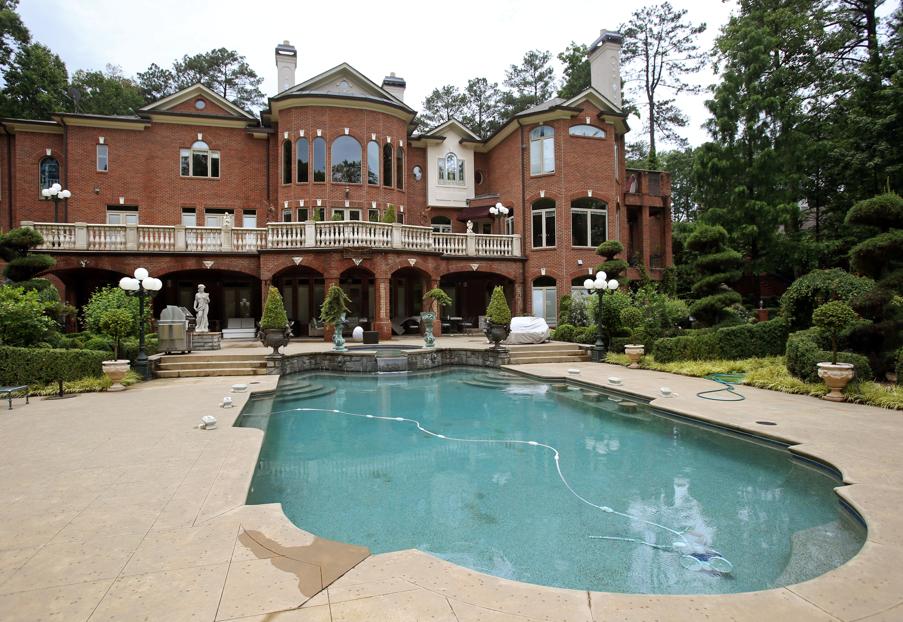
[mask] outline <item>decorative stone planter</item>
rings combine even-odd
[[[129,360],[110,360],[102,362],[102,367],[103,373],[114,383],[107,391],[114,392],[125,390],[126,387],[120,383],[130,369],[130,364]]]
[[[830,392],[821,399],[838,402],[846,401],[843,391],[847,384],[854,378],[855,374],[854,365],[847,363],[837,363],[821,362],[817,364],[818,372],[818,376],[823,379]]]
[[[630,362],[628,368],[634,369],[639,367],[639,361],[644,354],[644,345],[640,344],[627,344],[625,347],[625,354],[627,355]]]
[[[435,318],[435,312],[421,312],[421,322],[424,327],[424,334],[425,348],[433,348],[435,345],[435,338],[433,332],[433,326]]]
[[[487,338],[494,344],[493,349],[498,350],[500,346],[500,342],[506,339],[510,333],[510,329],[508,325],[500,324],[502,325],[489,323],[486,332]]]
[[[288,345],[290,338],[290,331],[286,329],[261,329],[258,334],[258,337],[264,346],[272,348],[272,355],[279,355],[279,348]]]

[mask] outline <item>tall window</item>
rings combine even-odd
[[[362,151],[360,143],[351,136],[343,135],[333,141],[331,151],[331,178],[333,182],[342,183],[361,183],[362,169]]]
[[[282,184],[290,184],[292,180],[292,145],[290,140],[284,140],[282,147]]]
[[[393,157],[393,152],[391,144],[388,143],[383,146],[383,178],[382,182],[384,186],[392,187]]]
[[[555,202],[550,199],[540,199],[532,204],[532,244],[533,248],[555,247],[556,243],[556,236],[555,229],[556,225],[555,208]]]
[[[464,169],[465,163],[463,159],[459,159],[454,153],[448,153],[445,157],[439,158],[438,165],[438,179],[440,184],[449,185],[462,185],[465,183],[464,176]]]
[[[321,137],[317,137],[313,141],[313,182],[326,182],[326,143],[325,139]]]
[[[107,172],[109,169],[109,160],[108,145],[102,144],[98,144],[96,147],[96,170],[99,172]]]
[[[379,185],[380,181],[380,153],[379,144],[375,141],[369,141],[367,147],[367,160],[368,184],[373,185]]]
[[[308,169],[309,165],[309,143],[307,138],[299,138],[296,142],[296,167],[297,183],[307,183],[309,180],[309,173]]]
[[[543,317],[549,325],[553,325],[557,324],[557,287],[556,280],[548,276],[544,276],[534,280],[532,286],[532,312],[535,317]]]
[[[39,166],[40,190],[48,188],[54,184],[60,182],[60,170],[58,160],[51,157],[45,157],[40,161]]]
[[[530,131],[530,147],[531,175],[539,175],[555,172],[555,158],[554,129],[548,126],[540,126]]]
[[[199,177],[218,178],[220,175],[220,152],[210,150],[206,142],[201,141],[197,141],[192,144],[190,149],[180,149],[180,175],[186,177]]]
[[[571,201],[572,246],[579,247],[593,247],[597,246],[606,240],[607,224],[607,204],[597,199],[585,197]]]
[[[436,216],[431,219],[431,224],[433,232],[442,233],[452,233],[452,226],[449,217],[443,216]]]
[[[404,186],[403,179],[404,181],[404,150],[402,147],[398,147],[396,151],[396,186],[400,191]]]

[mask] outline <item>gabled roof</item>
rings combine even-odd
[[[452,127],[457,128],[460,132],[466,134],[465,138],[477,141],[481,140],[479,136],[456,118],[452,118],[447,121],[437,126],[418,136],[419,139],[432,139],[445,138],[443,132],[447,129]]]
[[[311,96],[344,97],[351,99],[359,99],[371,100],[396,107],[400,107],[409,112],[414,113],[413,109],[409,108],[405,103],[372,81],[347,63],[343,63],[275,95],[270,101],[295,96]]]
[[[197,83],[160,100],[139,109],[138,113],[165,113],[181,103],[201,96],[213,102],[236,117],[255,122],[256,117],[245,111],[228,100],[202,84]]]
[[[609,112],[619,114],[622,112],[621,108],[608,99],[594,87],[590,86],[585,90],[574,97],[566,101],[562,101],[561,105],[571,107],[588,100],[591,103],[604,112]]]

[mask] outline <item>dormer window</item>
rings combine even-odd
[[[464,160],[459,158],[453,153],[449,153],[438,160],[438,180],[440,184],[447,185],[465,185],[465,164]]]
[[[180,149],[180,175],[184,177],[219,178],[220,174],[220,152],[210,150],[208,144],[202,141],[196,141],[191,145],[190,149]]]

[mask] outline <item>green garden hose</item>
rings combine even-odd
[[[715,401],[742,401],[746,398],[735,390],[734,385],[742,384],[744,374],[739,372],[734,372],[730,373],[714,373],[705,376],[705,379],[724,385],[720,388],[703,391],[696,394],[699,398]],[[716,394],[721,392],[727,392],[730,396],[709,397],[708,394]]]

